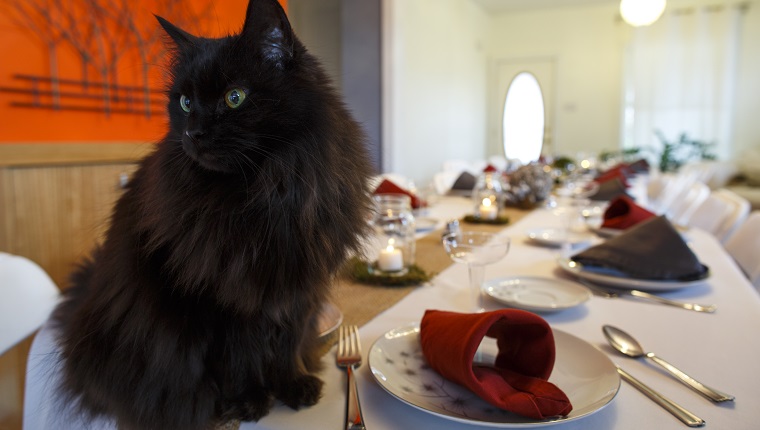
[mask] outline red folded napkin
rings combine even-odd
[[[487,173],[492,172],[497,172],[498,170],[496,167],[491,164],[489,164],[484,168],[483,172]]]
[[[603,221],[601,227],[623,230],[657,215],[638,205],[628,195],[622,195],[611,202],[603,215]]]
[[[547,381],[553,369],[555,358],[555,348],[553,334],[547,322],[539,316],[529,312],[513,309],[503,309],[491,312],[467,314],[433,310],[427,310],[421,322],[420,339],[423,352],[430,366],[444,377],[466,387],[494,406],[528,417],[540,419],[567,414],[573,409],[569,399],[558,387]],[[496,338],[499,351],[493,366],[473,364],[474,355],[484,336]]]
[[[417,209],[423,206],[425,206],[425,202],[413,193],[410,192],[404,189],[392,182],[386,179],[384,179],[378,186],[375,190],[373,194],[403,194],[408,195],[411,199],[411,204],[413,209]]]

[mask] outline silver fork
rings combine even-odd
[[[668,305],[699,312],[712,313],[716,311],[717,306],[713,304],[709,305],[703,305],[695,303],[685,303],[672,300],[638,290],[627,290],[613,291],[588,282],[577,277],[577,281],[585,286],[598,295],[607,298],[617,298],[628,295],[642,299],[651,301],[666,305]]]
[[[361,347],[358,329],[356,325],[340,326],[340,333],[337,354],[337,365],[346,370],[347,378],[346,423],[343,429],[350,430],[366,430],[362,415],[358,394],[358,387],[354,373],[356,368],[361,365]]]

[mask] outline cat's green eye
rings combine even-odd
[[[191,101],[187,96],[183,95],[181,95],[180,100],[180,105],[183,111],[187,112],[188,114],[191,110]]]
[[[227,105],[231,108],[238,108],[242,104],[246,97],[245,91],[239,88],[235,88],[225,93],[225,101]]]

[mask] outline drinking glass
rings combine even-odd
[[[599,189],[599,184],[589,175],[570,175],[555,191],[556,195],[550,205],[554,209],[554,213],[560,217],[563,234],[563,238],[561,247],[561,258],[568,258],[571,252],[574,226],[581,220],[583,211],[590,203],[589,197],[595,194]]]
[[[510,246],[510,238],[493,233],[467,231],[451,232],[443,236],[443,244],[446,251],[452,260],[458,263],[462,263],[468,266],[470,286],[471,306],[473,312],[484,312],[481,288],[484,280],[485,266],[499,261],[508,253]]]
[[[584,199],[590,197],[599,190],[599,184],[589,175],[572,175],[564,180],[561,185],[556,191],[557,195],[562,198],[579,199]]]

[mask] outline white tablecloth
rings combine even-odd
[[[718,304],[716,314],[705,314],[627,299],[607,299],[595,296],[579,307],[543,316],[553,327],[567,332],[603,349],[613,361],[658,391],[705,419],[709,428],[739,430],[760,428],[760,310],[760,297],[719,243],[707,233],[692,229],[687,234],[690,245],[702,262],[710,267],[711,275],[706,284],[661,294],[672,299]],[[418,288],[401,301],[360,328],[364,358],[375,340],[391,329],[413,322],[419,322],[426,308],[467,312],[469,300],[467,267],[457,264],[444,271],[428,285]],[[334,350],[324,357],[325,368],[321,376],[326,382],[323,397],[316,406],[296,411],[280,405],[258,423],[242,423],[241,430],[327,429],[344,428],[345,375],[334,365]],[[365,363],[358,371],[359,393],[367,427],[371,430],[434,429],[446,430],[484,428],[447,420],[416,409],[398,400],[383,390],[374,379]],[[594,414],[556,427],[562,429],[606,430],[681,429],[683,424],[623,381],[618,395],[609,405]],[[506,229],[513,240],[509,255],[499,263],[486,267],[486,278],[526,275],[570,278],[555,266],[558,250],[531,244],[524,233],[533,228],[560,226],[559,220],[549,211],[538,210]],[[616,355],[607,347],[601,330],[602,324],[612,324],[633,334],[644,346],[706,384],[736,396],[737,401],[715,404],[695,393],[648,362]],[[445,198],[432,209],[429,215],[444,220],[457,215],[470,207],[465,199]],[[65,427],[40,427],[44,421],[44,412],[37,408],[37,417],[27,417],[28,429]],[[35,345],[31,357],[43,352],[43,346]],[[32,386],[33,395],[41,396],[42,387]],[[36,369],[30,369],[33,384]],[[492,302],[488,305],[495,309],[498,305]]]

